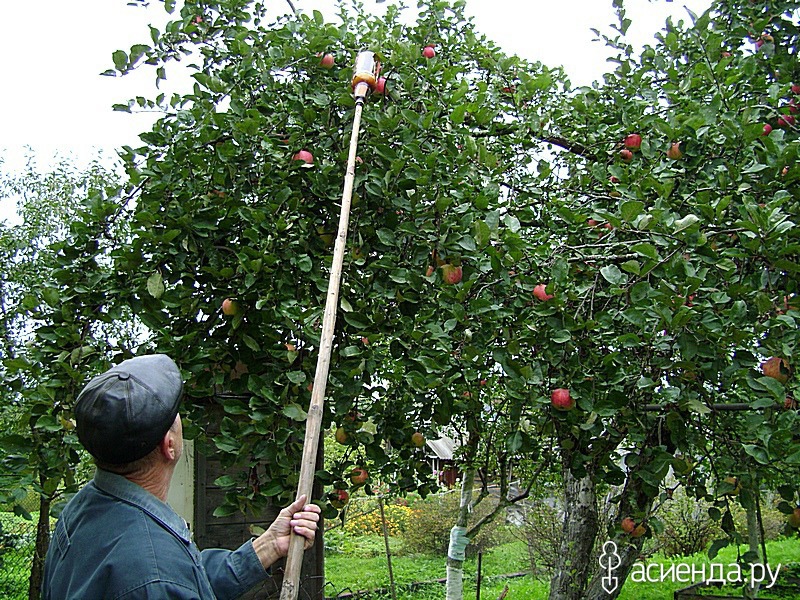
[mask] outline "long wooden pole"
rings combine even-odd
[[[356,95],[355,113],[350,143],[347,167],[341,202],[341,211],[329,281],[326,303],[324,313],[318,358],[307,420],[297,497],[305,494],[308,499],[312,499],[312,489],[324,399],[331,357],[338,300],[345,249],[354,179],[357,146],[362,110],[368,88],[363,95]],[[302,536],[292,533],[281,591],[280,600],[296,600],[299,592],[299,581],[305,540]]]

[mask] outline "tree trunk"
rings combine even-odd
[[[41,594],[41,590],[45,557],[50,543],[50,527],[49,516],[51,504],[51,499],[40,494],[39,507],[39,514],[36,531],[36,536],[34,554],[32,561],[28,596],[29,600],[38,600]]]
[[[590,472],[577,479],[571,471],[569,458],[565,457],[562,468],[565,494],[564,501],[564,521],[561,539],[560,549],[550,587],[550,600],[585,600],[584,594],[591,570],[590,563],[598,528],[598,518],[595,489]]]
[[[446,600],[463,600],[463,558],[451,556],[452,552],[452,542],[448,554],[446,568]],[[462,484],[460,506],[455,528],[461,528],[466,529],[468,522],[469,514],[471,506],[474,481],[476,471],[473,466],[464,471],[463,475]],[[451,541],[453,534],[451,531]]]
[[[624,487],[619,502],[619,512],[611,518],[616,525],[625,517],[630,517],[645,524],[652,511],[654,502],[660,490],[645,481],[651,478],[641,478],[640,473],[648,469],[653,462],[653,454],[646,451],[661,446],[671,453],[676,450],[668,434],[660,427],[653,427],[639,449],[640,460],[636,465],[628,470]],[[592,580],[582,600],[614,600],[619,596],[622,586],[631,572],[644,544],[645,536],[634,538],[627,534],[620,534],[610,541],[614,542],[619,560],[614,557],[612,574],[597,561],[592,565],[593,573]],[[616,577],[616,586],[610,593],[604,589],[603,576]],[[610,588],[615,587],[606,581],[606,587]],[[614,550],[603,545],[606,552]],[[606,567],[610,564],[605,562]]]
[[[759,494],[757,483],[752,491],[753,499],[746,508],[747,528],[749,551],[763,563],[765,563],[760,551],[761,541],[761,524],[758,516],[757,507],[759,500],[758,496]],[[753,599],[757,598],[760,587],[760,582],[754,582],[751,577],[750,583],[744,587],[744,598],[749,599]]]

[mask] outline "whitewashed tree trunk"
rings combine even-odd
[[[452,552],[452,543],[448,553],[446,571],[446,600],[463,600],[463,567],[464,559],[451,556]],[[463,474],[460,503],[456,526],[465,530],[467,527],[472,500],[473,489],[475,474],[475,468],[468,468]]]

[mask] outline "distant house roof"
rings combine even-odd
[[[453,456],[455,444],[453,440],[445,436],[444,436],[436,440],[428,440],[426,443],[428,447],[432,450],[439,459],[446,460],[453,460]]]

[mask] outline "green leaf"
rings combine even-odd
[[[643,202],[631,200],[623,202],[620,207],[620,212],[622,219],[628,222],[634,221],[643,211],[645,206]]]
[[[283,408],[282,413],[287,417],[295,421],[301,422],[306,420],[307,414],[300,405],[295,403],[291,403]]]
[[[677,233],[688,229],[693,226],[697,224],[700,220],[695,214],[690,214],[685,217],[676,221],[675,220],[673,233]]]
[[[219,518],[223,518],[231,516],[237,512],[237,507],[226,504],[216,508],[213,512],[213,516]]]
[[[714,541],[709,549],[708,553],[709,559],[713,560],[718,555],[719,551],[729,545],[728,538],[718,539]]]
[[[301,371],[291,371],[287,373],[287,377],[292,383],[299,384],[303,383],[307,377],[305,372]]]
[[[371,323],[370,319],[366,316],[360,313],[349,312],[345,312],[343,316],[345,321],[350,325],[358,329],[366,329],[370,327]]]
[[[653,260],[659,260],[659,256],[656,248],[652,244],[646,243],[638,243],[631,246],[631,250],[636,253],[646,258]]]
[[[122,50],[113,51],[112,58],[116,69],[121,72],[125,72],[127,68],[128,62],[128,57],[126,52]]]
[[[155,272],[148,278],[146,283],[147,289],[149,294],[155,298],[160,298],[163,296],[165,289],[162,276],[159,272]]]
[[[768,454],[765,449],[755,445],[749,444],[744,444],[743,447],[746,453],[759,463],[765,465],[769,463],[769,458]]]
[[[246,334],[242,334],[242,340],[248,348],[256,352],[260,351],[260,346],[257,341],[250,336]]]
[[[625,283],[627,280],[627,276],[615,265],[608,265],[600,269],[601,274],[606,281],[615,285],[619,285]]]

